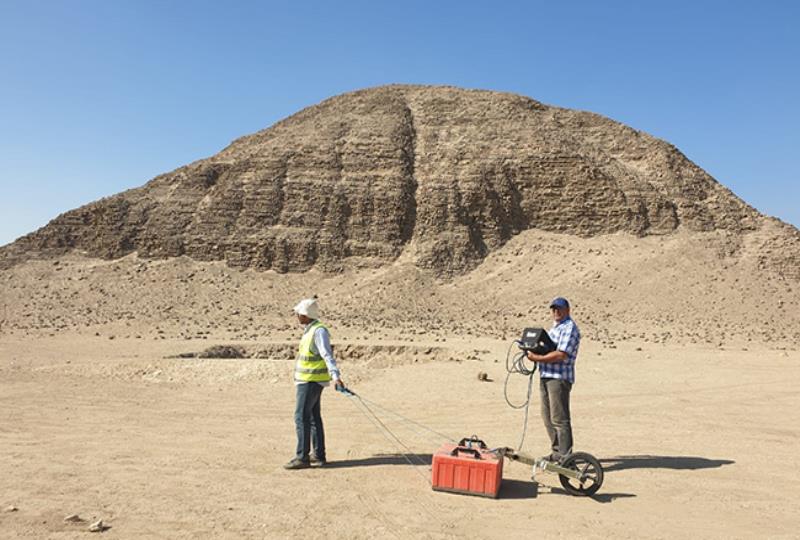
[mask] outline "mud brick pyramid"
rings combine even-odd
[[[92,203],[59,216],[48,225],[0,250],[0,265],[7,267],[29,257],[55,256],[74,249],[99,258],[116,258],[136,251],[143,258],[166,258],[184,255],[200,261],[225,260],[228,265],[297,273],[315,266],[328,272],[367,258],[378,264],[390,263],[405,253],[415,265],[445,276],[464,274],[519,232],[531,229],[588,237],[620,232],[641,236],[722,230],[736,234],[756,231],[771,221],[763,262],[796,280],[800,274],[800,239],[795,228],[760,215],[668,143],[596,114],[547,106],[524,96],[454,88],[396,85],[358,91],[334,97],[287,118],[262,131],[238,139],[216,155],[157,177],[142,186]]]

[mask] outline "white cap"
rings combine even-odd
[[[306,316],[312,319],[319,319],[319,309],[316,298],[312,298],[310,299],[303,299],[293,308],[295,313]]]

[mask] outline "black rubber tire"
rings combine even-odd
[[[604,476],[602,467],[598,460],[590,454],[583,452],[576,452],[567,456],[562,461],[561,465],[566,468],[582,471],[584,475],[584,482],[579,482],[574,479],[561,475],[559,477],[562,487],[570,494],[576,496],[590,496],[597,492],[602,485]]]

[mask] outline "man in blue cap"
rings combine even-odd
[[[570,305],[566,298],[557,297],[549,304],[555,325],[547,332],[557,348],[543,356],[529,351],[527,355],[531,361],[537,362],[540,374],[541,413],[551,444],[552,452],[548,458],[552,461],[559,461],[565,456],[572,452],[573,444],[570,410],[570,392],[575,380],[575,364],[580,342],[580,331],[570,316]]]

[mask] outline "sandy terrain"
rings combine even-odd
[[[669,538],[796,537],[800,474],[794,466],[800,423],[800,355],[793,350],[748,352],[630,342],[611,350],[588,340],[583,347],[573,401],[577,445],[601,458],[608,472],[603,488],[592,500],[565,495],[555,477],[543,477],[538,487],[530,481],[529,467],[507,463],[501,497],[493,500],[433,492],[428,484],[429,466],[411,466],[348,398],[327,390],[323,401],[331,463],[329,469],[288,472],[281,468],[293,450],[291,361],[272,359],[164,359],[190,347],[185,341],[118,339],[114,341],[68,336],[17,339],[12,336],[0,340],[0,460],[2,470],[1,505],[19,510],[0,513],[0,537],[84,538],[89,521],[100,519],[112,527],[103,534],[106,538],[293,537],[400,538],[511,537],[578,537]],[[341,362],[355,389],[369,399],[453,438],[477,433],[493,445],[517,445],[523,416],[505,405],[503,393],[505,342],[481,341],[485,354],[477,360],[428,362],[376,369]],[[419,459],[426,463],[442,441],[390,415],[381,416]],[[525,449],[537,455],[547,450],[538,415],[532,414]],[[475,342],[449,343],[456,359],[473,348]],[[512,381],[512,398],[523,397],[525,379]],[[76,513],[88,522],[65,523],[63,517]],[[486,370],[494,382],[478,382],[476,373]]]
[[[151,261],[130,256],[112,262],[71,255],[55,261],[29,261],[0,274],[0,538],[84,538],[97,518],[110,526],[104,538],[521,538],[525,537],[638,538],[797,538],[800,474],[795,466],[800,430],[800,287],[795,279],[759,267],[758,240],[717,234],[644,238],[616,235],[587,239],[526,231],[489,256],[476,271],[441,282],[401,259],[389,266],[362,265],[337,274],[242,271],[186,259]],[[577,448],[595,454],[606,467],[606,483],[593,499],[564,494],[555,476],[532,483],[529,467],[509,462],[498,501],[431,491],[430,456],[445,440],[386,413],[380,417],[408,448],[390,442],[353,401],[328,389],[322,396],[331,467],[291,472],[281,469],[294,449],[292,355],[300,330],[289,310],[298,299],[318,292],[346,381],[365,398],[454,439],[477,434],[493,446],[517,446],[522,430],[523,412],[509,408],[503,397],[507,343],[525,326],[548,324],[547,301],[558,293],[570,297],[583,337],[572,403]],[[524,450],[538,456],[547,450],[535,392]],[[244,359],[180,358],[215,345],[240,346]],[[512,400],[523,400],[526,380],[520,376],[511,383]],[[478,381],[480,371],[488,372],[491,382]],[[409,465],[402,453],[411,453],[416,466]],[[84,521],[63,522],[72,513]]]

